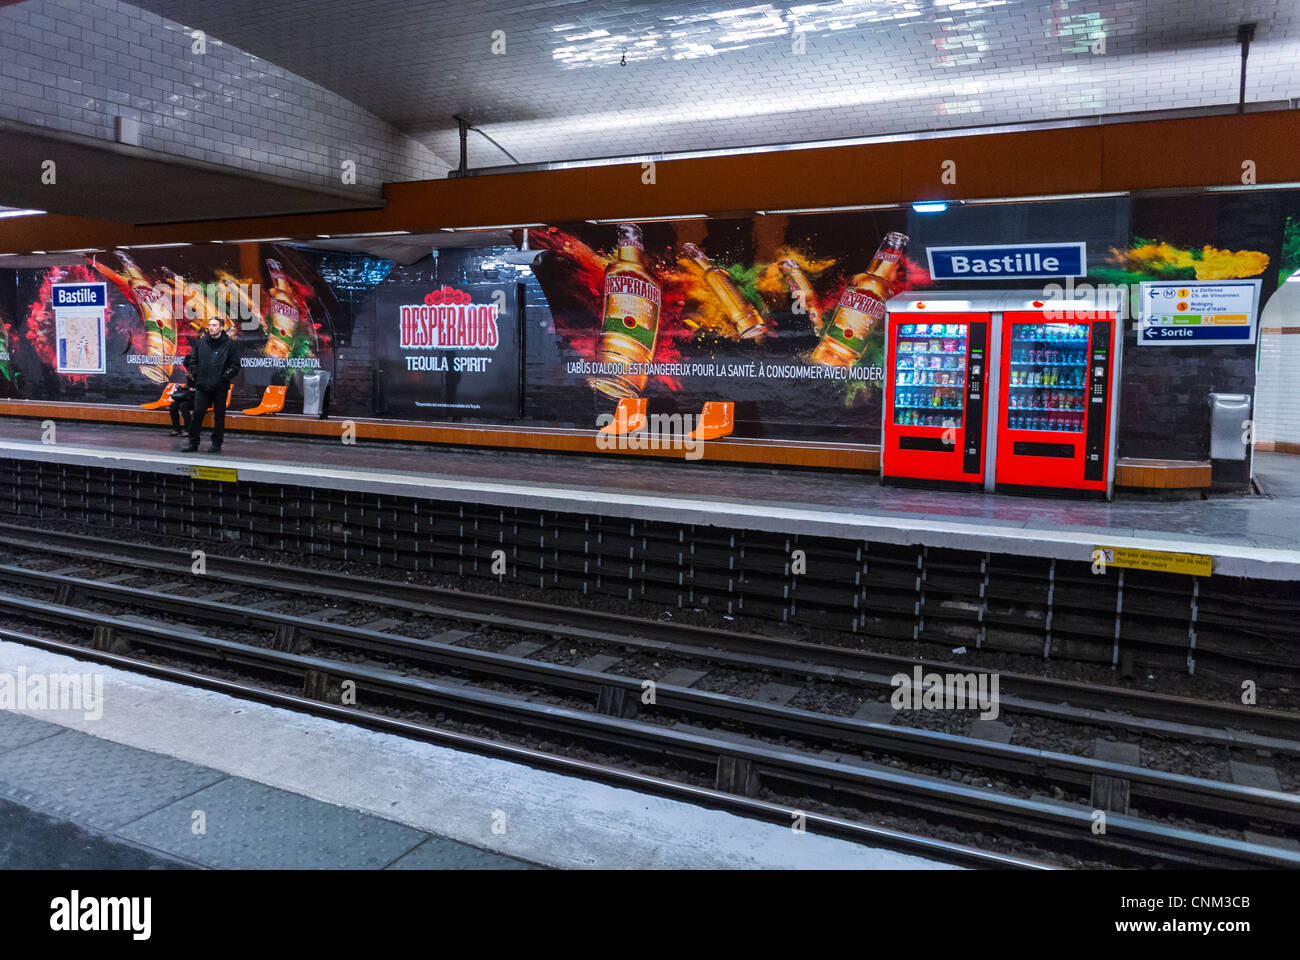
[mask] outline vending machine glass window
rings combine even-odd
[[[1087,404],[1089,329],[1086,323],[1015,323],[1011,325],[1007,413],[1008,429],[1074,433],[1081,433],[1084,429]]]
[[[967,323],[904,323],[898,330],[893,403],[893,424],[907,426],[962,427],[965,403],[967,343]]]

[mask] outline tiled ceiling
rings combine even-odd
[[[1240,62],[1237,25],[1258,23],[1249,58],[1248,102],[1300,98],[1300,0],[849,0],[791,3],[570,0],[451,2],[444,0],[140,0],[138,5],[282,66],[356,102],[452,160],[459,154],[454,114],[463,113],[523,163],[722,148],[1236,103]],[[469,166],[497,166],[511,162],[484,138],[470,133]]]

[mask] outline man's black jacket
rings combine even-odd
[[[205,333],[199,338],[195,348],[194,380],[197,387],[206,391],[226,390],[239,371],[238,345],[223,331],[216,339]]]

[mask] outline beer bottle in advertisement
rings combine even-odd
[[[266,315],[267,321],[267,343],[265,349],[265,355],[285,359],[289,357],[294,343],[295,332],[300,319],[300,311],[294,294],[279,262],[269,258],[266,262],[272,278],[272,286],[269,292]]]
[[[811,355],[812,362],[826,365],[849,366],[861,358],[869,335],[885,314],[885,302],[891,296],[894,279],[908,244],[908,236],[892,231],[886,234],[866,271],[854,276],[847,284],[838,304],[827,314],[821,340]]]
[[[766,331],[763,318],[750,302],[736,288],[728,273],[715,266],[696,244],[685,243],[682,251],[703,270],[706,283],[734,325],[741,339],[760,339]]]
[[[0,318],[0,382],[13,382],[14,377],[10,368],[11,357],[8,325]]]
[[[616,258],[605,271],[602,329],[596,351],[598,364],[624,365],[624,372],[603,373],[588,380],[593,388],[612,397],[637,397],[644,388],[648,376],[643,373],[631,373],[626,366],[635,363],[648,363],[653,357],[657,337],[662,297],[660,286],[646,269],[641,229],[634,223],[618,224]]]
[[[810,319],[814,332],[820,334],[822,330],[821,312],[817,307],[813,288],[805,272],[794,259],[785,259],[779,262],[778,266],[790,290],[793,302],[802,304]]]
[[[151,285],[141,270],[129,255],[120,251],[115,251],[125,270],[125,278],[141,313],[146,333],[146,351],[149,356],[173,358],[176,354],[177,330],[170,297]],[[158,383],[167,383],[171,377],[173,366],[170,360],[164,365],[146,365],[141,368],[144,376]]]
[[[189,320],[191,326],[198,331],[205,331],[210,318],[216,316],[228,328],[230,324],[224,313],[218,306],[202,285],[195,283],[187,283],[183,276],[167,268],[163,268],[162,273],[169,277],[174,288],[174,304],[183,304],[183,309],[177,317],[178,322],[183,317]],[[177,312],[173,306],[173,313]]]

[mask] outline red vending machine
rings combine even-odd
[[[886,320],[886,350],[881,459],[881,481],[898,480],[982,485],[986,481],[987,382],[992,342],[992,312],[981,311],[976,299],[904,294],[890,300]]]
[[[1116,310],[1100,310],[1094,301],[1074,301],[1067,307],[1028,299],[1022,293],[1004,302],[1000,326],[999,407],[996,418],[994,486],[1009,488],[1041,487],[1088,492],[1110,497],[1113,486],[1116,432],[1115,406],[1119,376],[1119,351],[1122,340]]]

